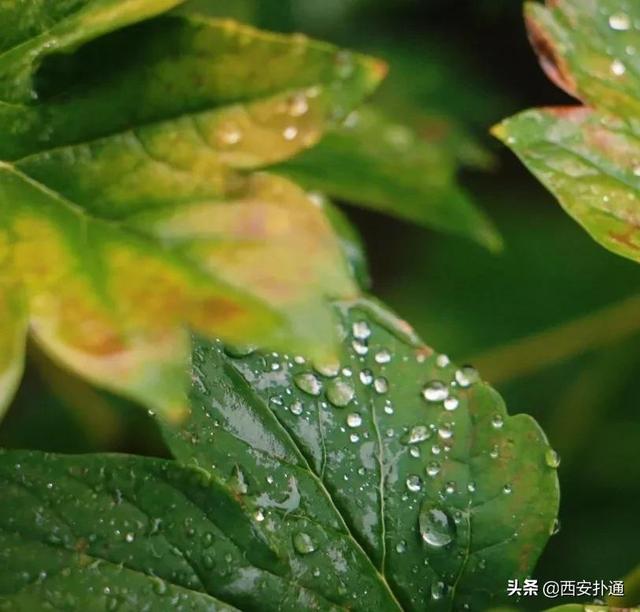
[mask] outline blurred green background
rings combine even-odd
[[[572,221],[514,158],[488,135],[488,128],[505,116],[532,106],[573,103],[543,76],[526,38],[518,0],[237,0],[192,0],[192,4],[213,14],[229,16],[282,32],[298,31],[385,58],[392,72],[375,99],[391,116],[414,124],[417,130],[443,130],[462,161],[492,169],[461,172],[460,181],[496,223],[505,241],[505,251],[495,256],[464,240],[432,232],[374,213],[348,207],[344,209],[363,235],[372,269],[373,291],[413,324],[429,344],[460,362],[474,362],[503,395],[511,413],[526,412],[536,417],[563,458],[559,472],[562,490],[559,533],[552,537],[535,573],[539,579],[619,579],[640,561],[640,346],[640,267],[603,250]],[[152,420],[147,415],[65,376],[32,352],[33,361],[16,402],[0,429],[0,445],[63,451],[114,450],[163,454]],[[526,600],[521,605],[540,610],[550,602]]]

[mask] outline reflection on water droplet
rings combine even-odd
[[[361,426],[362,422],[362,419],[360,414],[356,413],[352,413],[347,416],[347,425],[352,428],[356,428]]]
[[[424,387],[422,392],[423,396],[427,401],[432,402],[438,402],[443,400],[447,398],[449,394],[448,388],[443,382],[435,380],[428,383]]]
[[[502,427],[504,423],[503,417],[499,414],[495,414],[492,419],[491,423],[492,423],[493,428],[498,429],[502,428]]]
[[[451,481],[450,481],[446,483],[445,488],[444,490],[446,494],[453,494],[456,490],[456,486],[455,482]]]
[[[503,486],[503,492],[506,494],[511,494],[512,490],[512,486],[508,483]]]
[[[352,346],[356,354],[360,356],[365,356],[368,352],[368,347],[365,341],[356,339],[352,342]]]
[[[555,469],[559,467],[561,460],[560,456],[554,449],[550,448],[545,452],[545,461],[548,466]]]
[[[406,480],[406,485],[407,489],[411,492],[419,492],[422,487],[422,481],[419,476],[414,474],[409,476]]]
[[[491,458],[495,459],[498,458],[499,454],[499,447],[496,445],[494,445],[489,454]]]
[[[479,375],[476,369],[471,366],[466,365],[456,371],[455,376],[456,381],[461,387],[465,388],[469,387],[475,383],[479,380]]]
[[[370,385],[373,381],[373,373],[369,370],[367,369],[360,371],[359,378],[362,384],[366,385]]]
[[[446,510],[438,504],[425,500],[421,506],[419,516],[419,530],[422,540],[431,547],[436,548],[441,548],[448,545],[454,540],[456,533],[455,525]]]
[[[295,401],[290,407],[290,412],[296,416],[298,416],[302,414],[303,410],[303,404],[299,401]]]
[[[314,552],[316,548],[311,538],[307,533],[303,532],[297,532],[292,538],[294,549],[300,554],[305,555]]]
[[[356,339],[363,340],[367,339],[371,334],[371,329],[366,321],[358,321],[353,323],[352,327],[352,331],[353,335]]]
[[[384,412],[389,415],[393,414],[394,412],[393,405],[391,401],[386,399],[384,407]]]
[[[459,400],[455,397],[453,396],[449,396],[451,397],[446,398],[443,403],[444,407],[447,411],[453,411],[457,409],[459,405]]]
[[[298,133],[298,129],[294,126],[289,126],[285,128],[283,132],[283,136],[286,140],[291,141],[295,139],[297,137]]]
[[[401,443],[408,445],[421,443],[431,437],[432,433],[428,427],[424,425],[416,425],[401,439]]]
[[[310,373],[301,373],[294,376],[294,381],[297,387],[306,393],[313,396],[318,396],[322,390],[322,384],[314,374]]]
[[[388,390],[388,382],[386,378],[382,377],[377,377],[374,382],[374,387],[375,391],[379,394],[385,394]]]
[[[432,582],[431,589],[431,596],[433,600],[438,600],[444,597],[446,590],[444,583],[440,581]]]
[[[472,493],[476,491],[476,483],[472,481],[468,483],[467,488],[470,493]]]
[[[623,76],[626,71],[626,67],[619,59],[615,59],[611,64],[610,69],[612,73],[616,76]]]
[[[347,406],[352,401],[355,396],[355,390],[350,382],[341,378],[337,378],[328,382],[326,392],[327,399],[332,405],[339,408]]]
[[[628,15],[624,13],[613,13],[609,18],[609,24],[611,28],[617,31],[624,31],[629,30],[630,26],[630,19]]]
[[[410,455],[415,458],[419,458],[421,454],[420,452],[420,448],[416,446],[412,446],[409,451]]]
[[[426,472],[430,477],[434,477],[438,474],[440,470],[440,466],[439,462],[436,461],[432,461],[427,464],[426,468]]]
[[[448,356],[444,354],[441,354],[436,357],[436,365],[441,368],[443,368],[449,365],[450,364],[450,360]]]
[[[406,550],[406,543],[403,539],[397,543],[397,544],[395,548],[397,553],[401,554],[405,552]]]
[[[386,349],[382,349],[376,353],[375,357],[375,361],[379,364],[386,364],[390,362],[391,360],[391,353]]]
[[[445,440],[450,439],[453,435],[453,430],[451,424],[447,423],[445,423],[438,428],[438,434],[440,438]]]
[[[263,522],[265,517],[263,511],[260,509],[259,509],[254,513],[254,517],[257,522]]]
[[[349,438],[352,443],[356,443],[358,442],[360,438],[359,438],[358,434],[352,433],[349,437]]]

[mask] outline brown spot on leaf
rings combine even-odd
[[[565,60],[557,50],[552,39],[537,21],[531,15],[526,15],[525,18],[529,39],[539,58],[539,61],[544,71],[553,82],[573,97],[579,98],[576,83]]]

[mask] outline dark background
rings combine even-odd
[[[620,579],[640,561],[640,361],[638,304],[623,300],[640,292],[640,266],[607,252],[589,238],[511,154],[488,135],[489,127],[504,117],[531,106],[574,103],[548,81],[539,68],[524,31],[519,0],[236,0],[232,3],[204,0],[196,2],[213,13],[230,15],[278,31],[297,31],[378,55],[390,62],[391,72],[376,99],[393,116],[416,121],[423,115],[443,116],[443,124],[468,135],[495,158],[492,171],[462,171],[459,179],[494,220],[505,239],[505,251],[495,256],[462,239],[443,235],[353,207],[345,209],[365,239],[376,293],[412,323],[428,343],[460,362],[473,361],[504,396],[511,413],[526,412],[538,418],[561,457],[561,531],[550,540],[536,571],[537,579]],[[74,452],[99,449],[162,453],[145,412],[134,410],[48,367],[29,371],[16,403],[0,429],[0,444]],[[528,601],[533,610],[548,606],[550,602]],[[91,403],[92,411],[78,409]]]

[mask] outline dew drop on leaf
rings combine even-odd
[[[411,492],[419,492],[422,487],[422,481],[419,476],[414,474],[409,476],[406,480],[406,485],[407,489]]]
[[[390,362],[391,360],[391,353],[386,349],[382,349],[376,353],[375,357],[375,361],[379,364],[386,364]]]
[[[447,398],[446,398],[443,403],[445,410],[449,411],[453,411],[457,409],[459,405],[459,400],[455,397],[451,396]]]
[[[559,467],[561,460],[560,456],[554,449],[550,448],[545,452],[545,461],[548,466],[555,469]]]
[[[454,540],[456,533],[455,525],[447,512],[442,507],[435,503],[428,501],[424,501],[421,506],[419,514],[419,530],[422,540],[429,546],[435,548],[441,548],[448,545]]]
[[[362,425],[362,417],[357,413],[352,413],[347,416],[347,425],[352,428],[356,428]]]
[[[435,461],[432,461],[428,463],[426,467],[426,471],[427,475],[431,477],[435,477],[440,471],[440,466],[439,462]]]
[[[432,434],[431,430],[427,426],[423,425],[416,425],[401,439],[401,443],[406,445],[417,444],[422,442],[428,439]]]
[[[432,402],[437,402],[445,400],[448,397],[449,393],[448,387],[441,381],[430,381],[424,388],[422,392],[423,396],[427,401]]]
[[[504,421],[503,417],[499,414],[496,414],[492,417],[492,421],[491,421],[493,428],[498,429],[502,428],[504,423]]]
[[[303,410],[303,404],[299,401],[295,401],[290,407],[290,412],[296,416],[298,416],[302,414]]]
[[[630,19],[628,15],[624,13],[613,13],[609,18],[609,24],[612,29],[618,31],[625,31],[629,30],[631,24]]]
[[[340,408],[347,406],[353,399],[355,395],[355,391],[351,383],[341,378],[337,378],[328,382],[326,390],[326,396],[329,402],[334,406]]]
[[[297,387],[306,393],[313,396],[318,396],[322,390],[322,384],[313,373],[301,373],[294,376],[294,381]]]
[[[472,366],[466,365],[456,371],[455,376],[456,381],[461,387],[465,388],[469,387],[475,383],[479,381],[479,375],[476,369]]]
[[[303,532],[298,532],[294,534],[292,539],[294,548],[299,554],[305,555],[314,552],[316,548],[311,538],[307,533]]]
[[[377,377],[374,382],[374,387],[375,391],[379,394],[385,394],[388,390],[388,380],[383,377]]]
[[[366,321],[358,321],[353,323],[352,327],[352,331],[354,338],[361,340],[367,339],[371,334],[371,329]]]
[[[444,354],[441,354],[437,356],[436,361],[436,365],[441,368],[443,368],[449,365],[450,364],[450,360],[448,356]]]

